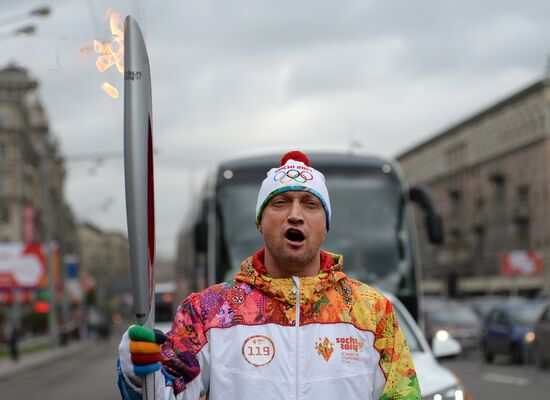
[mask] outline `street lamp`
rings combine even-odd
[[[51,11],[50,7],[46,6],[42,6],[35,9],[31,10],[29,14],[32,16],[44,17],[49,15],[51,12]]]
[[[45,17],[50,15],[51,11],[50,7],[46,6],[42,6],[33,9],[27,12],[17,14],[2,18],[0,18],[0,26],[5,26],[26,18],[31,17]]]
[[[35,33],[36,31],[36,25],[32,24],[30,25],[26,25],[22,26],[14,31],[12,32],[15,34],[20,34],[31,35]]]
[[[36,25],[32,24],[28,24],[20,27],[10,32],[0,33],[0,40],[9,38],[13,36],[24,35],[33,35],[36,31]]]

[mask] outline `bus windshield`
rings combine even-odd
[[[358,175],[330,175],[326,181],[332,208],[332,225],[322,248],[328,251],[344,255],[344,271],[352,278],[375,285],[380,288],[396,294],[411,295],[415,287],[409,233],[405,214],[402,190],[397,180],[381,174]],[[258,182],[250,183],[245,182],[220,186],[219,201],[222,223],[222,247],[226,251],[225,280],[230,279],[238,270],[241,262],[264,245],[262,235],[256,230],[254,213],[259,187]]]

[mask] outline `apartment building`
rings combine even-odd
[[[446,239],[444,246],[435,247],[427,243],[422,232],[419,236],[423,265],[424,287],[427,293],[445,293],[450,282],[458,278],[458,289],[463,293],[476,294],[518,292],[533,294],[550,288],[550,79],[545,77],[461,121],[398,155],[398,160],[410,185],[424,184],[429,188],[444,219]],[[542,268],[542,273],[533,274],[507,275],[503,264],[511,255],[525,258],[528,265],[531,258],[538,268]],[[423,230],[421,218],[416,218],[419,228]]]
[[[50,131],[48,120],[38,93],[39,83],[23,67],[10,65],[0,71],[0,241],[43,242],[48,234],[51,239],[61,244],[70,251],[76,247],[74,240],[74,218],[71,210],[65,201],[64,190],[65,170],[64,161],[60,153],[59,144]]]

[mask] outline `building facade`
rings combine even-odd
[[[38,96],[38,82],[30,76],[25,69],[11,64],[0,71],[0,241],[13,242],[44,242],[47,237],[71,251],[77,247],[74,241],[74,220],[70,207],[66,204],[64,194],[65,167],[58,143],[49,130],[49,124],[41,102]]]
[[[429,293],[446,293],[451,284],[464,294],[517,293],[533,294],[550,288],[550,80],[542,79],[434,136],[397,156],[409,185],[425,184],[429,189],[443,217],[446,237],[444,245],[436,247],[426,243],[424,232],[419,233],[425,290]],[[528,255],[537,258],[537,265],[542,264],[542,274],[513,276],[503,274],[503,261],[512,254]],[[424,230],[421,218],[416,218],[420,230]]]

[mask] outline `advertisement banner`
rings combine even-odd
[[[36,289],[45,287],[47,283],[47,273],[45,253],[43,246],[38,244],[25,244],[21,242],[10,242],[6,243],[0,243],[0,289]],[[58,264],[58,250],[54,248],[54,253],[53,262]]]
[[[543,270],[543,256],[541,252],[527,251],[512,251],[503,253],[501,257],[501,262],[500,269],[501,275],[508,276],[533,276],[542,274]]]

